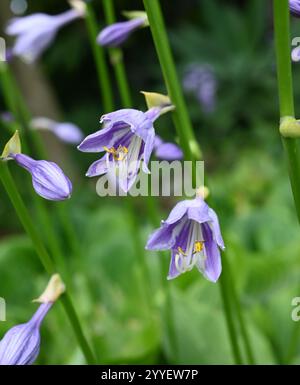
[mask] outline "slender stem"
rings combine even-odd
[[[37,230],[33,223],[25,204],[20,195],[8,168],[7,164],[3,162],[0,162],[0,178],[7,193],[24,228],[31,239],[42,264],[49,275],[53,274],[57,271],[55,264],[49,255]],[[73,329],[78,342],[86,359],[89,364],[94,364],[95,360],[92,352],[82,330],[79,319],[73,306],[69,294],[65,294],[62,298],[62,303],[64,307]]]
[[[165,27],[160,5],[158,0],[144,0],[144,4],[148,17],[149,23],[157,53],[164,77],[169,95],[176,108],[173,114],[174,122],[186,160],[193,160],[201,158],[201,152],[200,147],[195,138],[192,126],[190,119],[183,96],[176,70]]]
[[[242,337],[244,341],[245,346],[245,350],[248,362],[251,366],[255,364],[255,360],[247,328],[245,327],[245,323],[243,314],[237,294],[230,268],[228,261],[228,259],[224,258],[223,259],[223,269],[225,268],[228,278],[231,282],[231,285],[229,285],[231,300],[232,298],[233,305],[236,311]]]
[[[280,117],[294,116],[293,84],[291,63],[290,42],[290,24],[289,5],[288,0],[273,0],[274,16],[274,22],[275,44],[277,63],[277,75],[280,110]],[[286,138],[282,138],[283,142],[283,146],[287,157],[289,171],[290,181],[294,199],[298,220],[300,223],[300,167],[299,144],[297,139]],[[300,329],[299,325],[295,323],[287,353],[286,362],[289,362],[293,357],[296,351]]]
[[[45,148],[37,132],[29,128],[29,123],[31,119],[31,114],[21,93],[18,88],[12,75],[9,69],[5,63],[0,63],[0,77],[4,92],[4,95],[7,107],[13,114],[21,130],[23,147],[26,152],[30,153],[30,147],[27,142],[26,132],[29,135],[34,147],[34,151],[37,155],[39,159],[46,159],[47,156]],[[48,246],[52,254],[56,255],[60,260],[60,266],[64,267],[65,263],[64,262],[62,250],[56,233],[55,232],[44,201],[41,201],[40,198],[34,195],[33,199],[36,211],[43,223],[44,233],[48,235],[45,237]],[[64,207],[64,204],[58,204],[57,209],[64,231],[70,241],[70,245],[74,254],[78,253],[78,249],[76,241],[76,235],[73,227],[70,221],[67,221],[68,216]]]
[[[230,294],[228,289],[228,285],[226,273],[224,270],[219,280],[220,284],[220,291],[223,302],[223,306],[227,324],[229,336],[231,341],[231,346],[233,355],[235,359],[235,364],[242,364],[242,359],[241,354],[238,343],[234,322],[232,314],[233,314],[230,302],[230,297],[229,299]]]
[[[274,21],[275,43],[277,62],[278,87],[280,108],[280,117],[294,116],[293,84],[292,77],[290,43],[290,21],[288,0],[274,0]],[[290,179],[298,218],[300,223],[300,162],[298,140],[287,138],[283,138],[283,143],[288,162]]]
[[[87,3],[86,17],[85,17],[90,43],[93,53],[96,65],[98,79],[99,89],[101,91],[102,97],[103,105],[105,112],[109,112],[113,110],[113,96],[111,88],[108,69],[106,65],[105,58],[105,54],[101,46],[97,44],[96,40],[97,36],[98,30],[96,19],[92,5]]]
[[[109,50],[111,63],[114,69],[119,92],[121,97],[122,107],[124,108],[128,107],[132,107],[132,100],[131,93],[123,59],[123,51],[119,48],[113,48]],[[160,217],[159,208],[156,199],[150,195],[146,198],[146,204],[147,214],[151,221],[154,226],[157,226],[160,222]],[[113,0],[103,0],[103,4],[104,10],[105,20],[108,25],[115,23],[116,19],[115,16]],[[161,272],[163,273],[165,269],[164,267],[163,258],[159,259],[161,266]],[[163,286],[166,286],[167,281],[162,274]],[[132,202],[131,208],[134,212],[134,206]]]
[[[159,0],[143,0],[145,8],[147,13],[154,42],[169,95],[176,108],[173,114],[174,122],[185,157],[185,159],[194,161],[201,158],[202,154],[199,146],[195,138],[193,128],[191,123],[178,78],[174,61],[169,43],[163,18],[160,6]],[[227,325],[236,360],[240,362],[240,357],[237,353],[238,345],[236,348],[237,340],[237,332],[235,328],[235,324],[231,321],[231,314],[226,314]],[[227,292],[222,294],[223,301],[228,301],[228,304],[224,302],[224,312],[228,312],[228,305],[230,301],[230,297],[226,293],[235,291],[230,280],[224,279],[221,284],[221,292],[225,291],[225,286]],[[245,330],[243,318],[238,316],[238,320],[241,324],[241,329]],[[241,315],[240,303],[236,299],[236,304]],[[249,341],[245,341],[245,345],[250,348]],[[243,337],[247,337],[247,334],[243,334]],[[222,273],[224,276],[224,268]]]
[[[132,106],[132,99],[130,94],[130,90],[127,78],[124,64],[123,59],[123,51],[119,48],[109,48],[109,54],[111,63],[114,69],[115,75],[117,81],[118,89],[120,93],[123,108]],[[103,0],[103,6],[104,10],[105,20],[108,25],[115,23],[116,19],[114,9],[113,0]]]

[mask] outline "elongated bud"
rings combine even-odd
[[[21,144],[19,135],[18,131],[16,131],[9,141],[6,144],[2,153],[1,158],[4,160],[12,159],[10,155],[11,154],[17,154],[21,153]]]
[[[72,184],[68,177],[67,177],[56,163],[43,160],[38,161],[33,159],[26,155],[22,154],[11,154],[10,156],[16,161],[18,165],[22,167],[32,174],[32,179],[33,187],[37,194],[44,198],[48,200],[59,201],[65,200],[71,197],[72,189]]]
[[[132,18],[131,20],[123,22],[118,22],[110,25],[104,28],[97,37],[97,43],[102,46],[116,47],[120,45],[127,40],[131,33],[140,28],[146,26],[147,16]]]
[[[15,326],[8,331],[0,342],[0,365],[32,365],[37,358],[39,353],[41,340],[40,335],[40,327],[44,318],[54,303],[65,290],[65,287],[58,274],[52,276],[46,289],[37,301],[42,303],[29,322]]]

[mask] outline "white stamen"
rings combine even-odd
[[[175,266],[177,270],[180,274],[184,273],[193,269],[193,267],[197,264],[204,269],[205,265],[206,254],[205,249],[204,243],[201,251],[196,251],[195,248],[196,243],[200,242],[204,242],[201,225],[195,221],[193,221],[188,235],[187,248],[185,252],[182,252],[182,250],[178,249],[178,253],[175,256]]]

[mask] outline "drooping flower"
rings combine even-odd
[[[31,174],[32,178],[33,187],[37,194],[44,198],[48,200],[57,201],[61,201],[70,198],[72,191],[72,184],[68,177],[65,175],[61,169],[56,163],[43,160],[35,160],[28,156],[23,154],[10,154],[10,158],[14,159],[18,165],[27,170]]]
[[[143,161],[142,165],[143,171],[149,173],[148,164],[152,152],[154,147],[155,133],[153,125],[154,121],[159,117],[162,108],[152,108],[145,112],[133,109],[123,109],[103,115],[100,121],[104,125],[102,129],[86,137],[78,147],[79,150],[85,152],[100,152],[107,151],[103,157],[92,164],[88,170],[86,175],[90,177],[106,174],[111,170],[118,172],[118,181],[122,190],[126,192],[130,190],[136,179],[141,162]]]
[[[294,16],[299,17],[300,17],[300,0],[289,0],[289,5],[290,11]]]
[[[51,119],[43,117],[37,117],[32,119],[30,123],[31,127],[35,129],[42,129],[51,131],[55,135],[61,140],[66,143],[74,144],[78,144],[83,138],[83,134],[79,127],[72,123],[68,122],[57,122]]]
[[[77,9],[71,9],[55,16],[47,15],[49,14],[38,13],[31,15],[22,17],[14,18],[9,22],[5,32],[9,35],[16,36],[16,41],[12,49],[13,55],[24,58],[26,61],[31,62],[35,61],[46,49],[52,42],[60,28],[74,20],[84,15],[84,11]]]
[[[200,104],[203,108],[204,112],[208,113],[212,113],[215,109],[216,103],[216,97],[217,83],[216,78],[213,71],[209,65],[203,65],[193,64],[188,67],[184,75],[183,84],[184,89],[189,92],[193,93]]]
[[[12,327],[4,336],[0,342],[0,365],[32,365],[37,358],[40,350],[40,344],[41,340],[40,335],[40,328],[43,320],[54,303],[65,290],[65,286],[58,274],[54,274],[51,278],[45,291],[36,302],[40,302],[41,304],[38,309],[29,322]]]
[[[164,142],[161,137],[160,138],[157,134],[155,137],[154,148],[154,153],[157,158],[161,160],[165,160],[169,161],[180,160],[183,158],[183,153],[180,147],[174,143],[168,142]]]
[[[161,227],[154,232],[149,238],[145,249],[154,250],[171,250],[171,261],[169,270],[168,279],[172,279],[196,267],[209,281],[216,282],[221,274],[221,263],[220,250],[225,248],[220,229],[217,214],[205,202],[199,195],[194,199],[181,201],[174,207],[167,220],[161,222]]]
[[[145,16],[133,18],[133,19],[128,21],[115,23],[104,28],[100,33],[97,38],[98,45],[115,47],[120,45],[136,30],[143,26],[147,23],[147,16]]]

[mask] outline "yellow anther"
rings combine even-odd
[[[202,251],[203,250],[204,242],[202,241],[196,241],[194,245],[194,253],[197,253]]]
[[[120,146],[116,149],[113,147],[109,148],[105,146],[103,147],[106,152],[113,155],[114,160],[119,161],[120,161],[124,160],[127,155],[128,151],[128,150],[125,146],[119,145]]]

